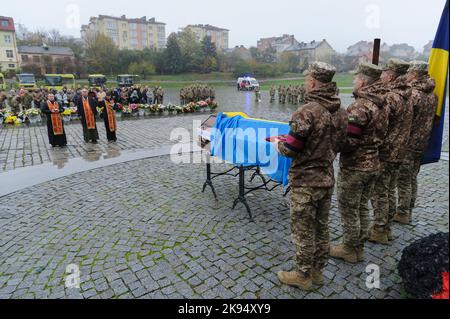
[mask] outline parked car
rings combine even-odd
[[[238,91],[251,91],[255,90],[255,88],[260,86],[256,79],[251,77],[239,77],[237,81],[237,87]]]

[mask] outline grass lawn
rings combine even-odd
[[[234,87],[236,84],[236,80],[232,73],[226,73],[215,72],[208,74],[190,74],[168,75],[156,75],[148,77],[146,80],[141,79],[140,84],[150,86],[148,87],[161,86],[164,88],[181,88],[197,82],[205,83],[217,88],[228,87]],[[288,73],[274,79],[269,79],[257,78],[261,85],[261,90],[269,90],[271,86],[277,87],[281,85],[298,85],[304,83],[304,77],[302,74]],[[335,76],[334,80],[337,82],[338,87],[345,88],[352,87],[353,75],[346,73],[340,73]],[[107,87],[116,87],[116,77],[108,77]],[[88,82],[87,79],[77,79],[76,82],[77,86],[88,86]],[[45,82],[41,81],[38,81],[38,86],[43,86]],[[13,87],[17,87],[17,82],[13,83]],[[347,89],[340,91],[349,91]]]

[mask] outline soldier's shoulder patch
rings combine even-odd
[[[290,123],[289,121],[290,128],[292,132],[296,132],[298,128],[298,123],[295,121],[291,121]]]
[[[348,118],[348,122],[353,123],[358,123],[359,121],[358,117],[353,115],[350,115]]]

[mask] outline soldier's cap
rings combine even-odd
[[[407,62],[401,59],[391,58],[391,60],[390,58],[385,66],[384,65],[383,71],[389,70],[393,71],[399,75],[403,75],[406,74],[409,68],[410,64]]]
[[[408,71],[413,71],[417,72],[421,74],[425,74],[428,73],[428,63],[424,61],[416,60],[410,62],[410,66]]]
[[[382,72],[382,68],[377,65],[370,63],[362,63],[358,65],[357,69],[352,72],[355,75],[361,74],[365,75],[374,79],[379,79],[380,76]]]
[[[333,66],[327,63],[323,62],[316,62],[318,61],[311,63],[306,74],[311,76],[315,79],[323,83],[326,83],[331,82],[336,72],[336,68]]]

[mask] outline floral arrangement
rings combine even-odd
[[[198,110],[199,107],[198,107],[196,103],[192,102],[190,103],[189,103],[183,107],[183,113],[192,113]]]
[[[78,110],[77,107],[73,106],[72,106],[68,108],[71,112],[72,115],[74,115],[78,114]]]
[[[30,118],[36,117],[41,115],[41,110],[38,108],[31,108],[24,111],[23,114],[25,117]]]
[[[171,113],[175,112],[176,108],[176,106],[170,103],[166,106],[166,110],[170,113],[168,114],[173,114]]]
[[[122,111],[122,112],[124,115],[128,115],[132,114],[133,110],[128,106],[123,106]]]
[[[200,108],[204,109],[204,108],[208,107],[208,103],[205,101],[200,101],[197,103],[197,107]]]
[[[117,103],[116,106],[117,112],[123,112],[123,108],[124,108],[123,104],[119,103]]]
[[[5,124],[16,125],[18,125],[22,123],[22,121],[18,116],[14,115],[11,113],[7,113],[4,122]]]
[[[218,108],[218,103],[212,100],[209,100],[208,103],[208,105],[211,111],[212,111]]]
[[[134,113],[138,112],[140,105],[138,104],[130,104],[129,103],[128,108],[131,109],[131,112]]]
[[[71,109],[70,108],[66,108],[61,114],[63,115],[61,116],[68,117],[69,117],[73,114]]]

